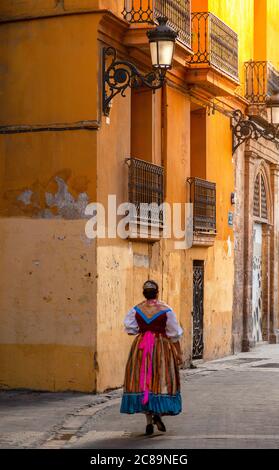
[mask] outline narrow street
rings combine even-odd
[[[120,448],[166,449],[171,448],[183,449],[206,448],[264,448],[279,449],[279,346],[262,344],[250,352],[202,364],[196,369],[182,371],[183,413],[176,417],[166,417],[164,420],[167,427],[167,433],[163,434],[156,431],[152,437],[144,437],[145,425],[145,418],[141,415],[128,416],[119,414],[121,389],[102,395],[68,394],[64,393],[56,394],[28,392],[0,392],[0,438],[1,448],[85,448],[89,449]]]

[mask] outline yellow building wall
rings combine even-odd
[[[198,177],[206,180],[206,153],[207,149],[206,132],[206,109],[199,109],[191,112],[191,172],[190,171],[191,177]]]
[[[217,198],[217,236],[213,247],[207,249],[197,248],[193,249],[193,259],[205,259],[204,321],[204,342],[205,346],[204,357],[207,360],[231,353],[232,310],[233,308],[234,246],[233,229],[228,223],[228,213],[234,211],[231,201],[231,194],[234,190],[234,166],[232,160],[232,139],[230,121],[227,117],[215,111],[215,115],[206,116],[206,179],[216,182]],[[254,0],[237,0],[233,1],[219,0],[197,1],[193,0],[195,11],[203,7],[221,19],[238,34],[239,44],[239,75],[241,87],[237,91],[243,93],[245,80],[243,63],[253,58],[254,52]]]
[[[73,12],[77,12],[92,11],[100,9],[107,9],[119,15],[120,16],[123,9],[123,5],[122,0],[35,0],[1,0],[0,11],[0,19],[24,17],[29,16],[35,16],[33,17],[52,15],[61,15]]]
[[[255,47],[254,60],[264,61],[266,60],[272,62],[277,69],[279,68],[279,54],[278,47],[279,33],[278,28],[279,6],[278,0],[255,0],[255,33],[254,37]]]
[[[160,286],[160,297],[173,307],[186,333],[182,341],[185,359],[189,359],[191,351],[191,309],[192,305],[191,292],[191,276],[188,272],[187,253],[183,250],[174,250],[172,240],[163,240],[155,243],[126,240],[115,240],[97,240],[97,263],[98,269],[97,292],[97,351],[98,372],[97,377],[97,390],[101,391],[112,387],[122,386],[126,362],[132,340],[124,331],[123,322],[127,310],[142,300],[142,284],[148,277],[157,280]],[[131,135],[130,120],[131,104],[129,91],[124,100],[120,95],[114,99],[113,106],[110,117],[110,124],[106,124],[103,118],[103,124],[98,136],[98,201],[106,204],[108,194],[116,194],[118,202],[127,201],[128,179],[124,158],[130,156]],[[166,200],[172,202],[186,202],[186,178],[189,173],[189,123],[189,119],[185,119],[191,107],[187,96],[168,87],[165,105],[167,111],[165,132],[166,158],[164,162],[166,170]],[[177,123],[185,120],[185,126],[178,128]],[[140,158],[145,159],[145,155],[136,155]]]
[[[122,385],[124,376],[124,367],[130,339],[124,331],[123,322],[126,312],[133,306],[132,291],[132,278],[133,256],[127,240],[105,238],[97,240],[97,267],[98,271],[97,286],[97,361],[98,365],[97,390],[100,391]],[[114,98],[109,124],[103,116],[102,126],[98,134],[97,161],[98,180],[97,187],[97,199],[107,210],[108,204],[108,195],[116,195],[116,205],[123,202],[127,201],[128,192],[127,169],[124,159],[130,157],[131,135],[131,95],[128,89],[125,98],[119,95]]]
[[[166,201],[171,204],[176,203],[186,204],[187,200],[187,179],[190,175],[190,102],[189,97],[180,90],[167,86],[163,100],[163,140],[162,144],[163,154],[163,162],[166,174],[165,186],[166,194]],[[163,276],[164,300],[173,307],[182,326],[184,333],[181,342],[185,360],[190,361],[192,345],[192,274],[191,265],[189,262],[190,250],[175,249],[173,240],[167,240],[162,243],[163,251],[163,261],[162,268]],[[185,229],[183,223],[181,228]],[[183,218],[184,213],[181,211]]]
[[[33,21],[1,24],[0,31],[0,41],[2,45],[0,49],[1,75],[1,102],[0,125],[18,125],[71,124],[83,121],[99,122],[99,65],[97,49],[97,30],[101,15],[74,15]]]
[[[192,0],[191,6],[192,12],[204,12],[208,11],[208,1],[210,0]]]
[[[267,12],[266,16],[267,32],[267,45],[266,60],[271,61],[276,68],[279,69],[279,46],[278,48],[279,40],[279,30],[278,26],[279,12],[279,2],[276,0],[267,0]]]
[[[241,90],[239,90],[243,95],[244,91],[244,85],[245,79],[243,62],[253,59],[254,53],[254,0],[208,0],[208,10],[217,16],[238,34],[239,46],[239,77],[241,86]]]
[[[230,124],[230,119],[220,113],[216,113],[207,117],[207,147],[206,170],[206,176],[208,180],[216,182],[216,191],[217,205],[216,209],[217,215],[216,221],[217,225],[217,240],[222,240],[227,241],[229,236],[233,241],[233,229],[228,224],[228,212],[233,210],[231,203],[231,193],[234,192],[234,167],[232,153],[232,140]]]
[[[206,360],[230,354],[231,346],[232,303],[234,270],[233,261],[233,240],[232,229],[228,227],[228,210],[231,209],[230,196],[233,189],[233,170],[231,150],[230,124],[228,118],[212,116],[207,124],[207,144],[208,150],[207,179],[216,182],[218,190],[217,207],[217,218],[218,234],[213,248],[193,248],[189,250],[175,250],[171,240],[161,242],[152,246],[142,243],[118,243],[118,247],[102,243],[102,248],[98,247],[100,268],[99,277],[100,287],[98,299],[101,303],[99,311],[102,316],[98,322],[99,327],[98,334],[98,361],[100,373],[99,390],[104,390],[109,384],[120,385],[123,378],[125,364],[132,339],[125,340],[123,329],[123,312],[142,299],[141,286],[147,275],[155,279],[160,283],[163,299],[174,308],[184,329],[184,335],[182,342],[185,360],[190,360],[192,344],[192,316],[193,260],[200,259],[205,260],[204,334],[205,346],[204,356]],[[165,103],[167,114],[164,124],[166,153],[164,163],[166,170],[166,201],[171,202],[186,202],[186,179],[190,174],[190,133],[189,122],[190,104],[187,97],[180,92],[169,87]],[[117,165],[112,164],[110,175],[116,175],[114,183],[109,179],[113,191],[117,189],[116,183],[127,184],[119,175]],[[117,118],[116,107],[119,103],[114,103],[114,113],[111,117],[111,125],[116,124]],[[224,136],[224,151],[220,154],[220,135]],[[181,129],[176,124],[180,122],[186,123]],[[111,359],[117,348],[118,352],[112,363]],[[113,309],[116,305],[120,305],[120,311]],[[122,102],[122,113],[126,105]],[[108,297],[108,288],[112,294]],[[121,292],[125,293],[122,298]]]
[[[74,220],[50,220],[8,217],[0,219],[0,266],[1,270],[0,297],[1,324],[0,335],[0,388],[30,388],[38,390],[60,391],[64,390],[93,391],[95,387],[94,359],[96,343],[95,270],[96,263],[94,243],[90,243],[83,237],[84,221]]]
[[[231,204],[231,194],[234,190],[234,166],[232,156],[232,143],[230,121],[227,117],[219,113],[207,117],[207,149],[206,170],[207,180],[216,182],[216,216],[217,234],[213,249],[209,247],[205,268],[205,297],[204,301],[205,311],[204,333],[205,337],[205,349],[204,356],[206,360],[231,354],[231,337],[233,298],[234,268],[234,240],[233,227],[228,225],[228,218],[229,212],[234,212],[234,208]]]
[[[167,87],[166,95],[166,99],[164,103],[166,115],[166,127],[164,137],[165,138],[163,156],[164,164],[167,177],[166,182],[166,201],[170,203],[177,202],[186,202],[186,179],[190,174],[190,101],[187,95],[171,87]]]
[[[101,15],[97,13],[92,15],[65,16],[48,19],[0,25],[0,47],[2,111],[0,125],[37,125],[89,121],[101,126],[99,131],[51,132],[0,137],[2,195],[1,199],[2,269],[7,275],[1,285],[1,322],[3,326],[1,341],[1,367],[2,387],[28,387],[37,389],[62,390],[100,391],[122,385],[126,359],[132,339],[123,332],[123,318],[128,309],[142,299],[142,284],[148,276],[157,280],[161,287],[161,297],[174,308],[185,332],[182,342],[185,360],[190,358],[192,345],[192,264],[195,259],[205,259],[204,325],[205,343],[205,360],[230,354],[233,280],[233,231],[228,225],[228,212],[230,208],[230,194],[233,190],[233,169],[231,153],[231,133],[229,120],[217,113],[207,118],[206,143],[206,179],[217,182],[217,235],[214,247],[175,251],[172,240],[153,244],[135,241],[102,239],[94,243],[87,239],[84,232],[85,219],[80,215],[83,200],[103,202],[106,208],[108,194],[116,194],[118,203],[127,200],[127,168],[123,160],[131,155],[131,100],[129,90],[125,98],[119,96],[114,99],[109,121],[100,115],[100,52],[97,36]],[[163,99],[162,146],[163,163],[166,169],[166,197],[168,202],[186,202],[186,179],[190,174],[190,101],[186,94],[175,88],[167,87]],[[253,57],[253,1],[208,1],[208,8],[239,33],[240,40],[240,63]],[[30,13],[33,1],[4,2],[0,5],[0,16]],[[61,8],[61,2],[43,0],[37,2],[32,14]],[[80,9],[103,7],[115,8],[115,2],[93,2],[82,0],[77,3]],[[63,9],[78,8],[74,0],[65,0]],[[244,14],[238,14],[243,5]]]
[[[213,247],[205,248],[199,247],[195,247],[189,250],[189,260],[188,271],[190,278],[189,286],[192,290],[192,266],[194,260],[204,260],[204,313],[203,330],[204,352],[203,357],[206,361],[226,356],[231,354],[232,305],[233,299],[233,288],[232,284],[234,276],[233,254],[233,250],[229,254],[225,241],[216,241]]]
[[[254,54],[253,59],[256,61],[262,61],[267,59],[267,0],[254,0]]]
[[[216,183],[216,218],[217,234],[213,246],[209,247],[195,247],[190,250],[191,264],[196,260],[204,260],[204,359],[208,360],[227,355],[231,353],[231,338],[233,295],[234,265],[234,255],[233,246],[234,240],[232,227],[228,225],[228,218],[229,212],[234,212],[231,203],[231,194],[234,190],[234,166],[232,160],[232,146],[230,120],[220,113],[210,114],[196,111],[191,113],[193,117],[191,139],[193,143],[191,151],[191,176],[196,176]]]
[[[96,386],[96,245],[85,236],[84,208],[88,202],[96,201],[96,158],[97,138],[96,131],[81,130],[65,131],[0,135],[0,179],[1,183],[0,210],[1,266],[0,299],[1,332],[0,337],[0,367],[1,387],[24,388],[55,391],[64,390],[93,391]],[[1,101],[1,125],[23,126],[51,124],[66,127],[80,121],[99,119],[97,34],[98,17],[88,15],[1,24],[0,31],[1,40],[0,51],[1,75],[0,87]]]
[[[86,220],[82,218],[84,202],[94,197],[93,182],[94,172],[89,171],[92,159],[90,153],[94,147],[94,134],[82,132],[71,133],[42,133],[7,136],[0,136],[1,176],[1,209],[0,228],[1,250],[0,263],[2,275],[0,285],[0,305],[1,319],[0,348],[1,352],[0,373],[2,387],[31,388],[42,390],[74,390],[87,391],[95,389],[94,357],[96,346],[96,261],[95,244],[86,237],[84,229]]]

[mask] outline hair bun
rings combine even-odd
[[[149,280],[145,282],[143,286],[143,290],[151,289],[154,290],[158,290],[158,285],[155,281]]]

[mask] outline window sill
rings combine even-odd
[[[149,241],[158,241],[162,238],[164,226],[145,222],[143,221],[139,221],[135,222],[130,222],[129,225],[129,234],[128,239],[130,240]]]
[[[193,246],[204,246],[206,247],[213,246],[216,238],[217,233],[215,232],[203,232],[195,231],[193,234]]]

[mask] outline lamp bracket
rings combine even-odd
[[[166,69],[154,70],[144,76],[139,72],[134,64],[126,60],[118,60],[116,49],[112,47],[103,48],[102,56],[103,64],[103,111],[106,116],[110,115],[111,101],[116,95],[120,94],[125,98],[125,92],[127,88],[138,88],[142,86],[146,86],[154,91],[161,88],[164,84],[166,72]],[[107,67],[107,57],[112,59],[109,65]]]
[[[279,139],[279,127],[268,123],[265,127],[261,127],[258,125],[250,118],[247,119],[241,111],[242,110],[235,110],[232,114],[231,125],[233,133],[233,154],[240,145],[250,139],[257,140],[260,138],[263,138],[269,141],[276,143],[277,147],[279,147],[278,139]]]

